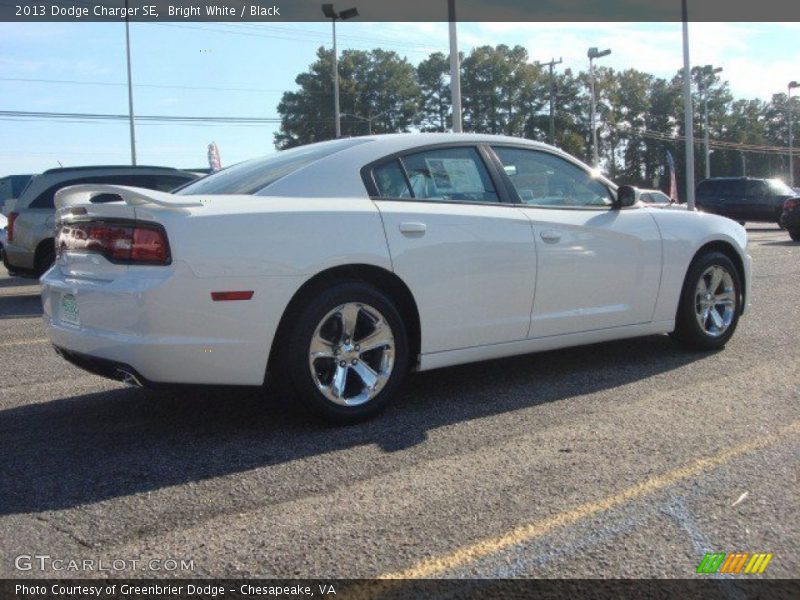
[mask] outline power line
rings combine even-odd
[[[257,88],[245,88],[210,86],[196,86],[169,84],[143,84],[139,83],[132,86],[138,88],[173,89],[187,90],[214,91],[232,91],[266,93],[282,93],[288,90]],[[123,82],[74,80],[56,79],[32,78],[10,77],[0,77],[0,81],[59,84],[99,86],[127,87],[127,83]],[[323,94],[327,92],[319,92],[313,91],[310,93],[316,93]]]
[[[323,43],[327,42],[329,38],[321,33],[313,38],[309,38],[307,34],[301,34],[299,38],[297,34],[287,30],[284,36],[282,30],[279,34],[259,33],[244,31],[239,31],[232,29],[221,29],[217,27],[213,27],[168,23],[147,23],[150,25],[183,29],[187,29],[217,33],[250,37],[282,40],[289,41]],[[369,38],[362,38],[362,44],[367,43],[373,44],[378,43],[390,47],[401,48],[407,52],[426,53],[431,53],[431,47],[411,46],[405,44],[388,42],[377,38],[372,41],[367,41]],[[241,25],[232,25],[236,27],[241,28]],[[305,39],[301,36],[306,35]],[[226,24],[220,24],[221,27]]]
[[[788,147],[767,145],[749,144],[719,140],[709,141],[709,146],[716,149],[779,154],[786,154],[790,151]],[[685,141],[685,136],[649,131],[641,132],[623,132],[632,137],[637,136],[664,141]],[[697,144],[703,143],[700,140]]]
[[[160,115],[136,115],[135,120],[146,122],[173,122],[196,123],[241,124],[273,124],[282,122],[279,117],[240,117],[206,116]],[[56,119],[95,121],[108,121],[129,120],[129,114],[80,113],[45,112],[29,111],[0,111],[0,118],[31,119],[43,119],[58,120]]]

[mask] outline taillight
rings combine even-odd
[[[783,207],[785,211],[789,211],[795,209],[799,204],[800,206],[800,199],[796,198],[792,198],[787,200],[784,202],[784,207]]]
[[[8,216],[7,231],[7,238],[8,242],[12,242],[14,238],[14,224],[19,214],[19,213],[15,212],[11,212]]]
[[[159,228],[146,228],[136,226],[133,231],[133,238],[131,250],[131,260],[135,262],[146,262],[164,264],[169,262],[169,250],[166,235],[163,229]]]
[[[77,251],[94,252],[104,255],[107,259],[113,262],[136,264],[152,264],[163,265],[170,264],[171,258],[166,233],[160,225],[152,223],[100,221],[64,223],[58,229],[56,240],[56,249],[59,256],[65,251],[73,250]]]

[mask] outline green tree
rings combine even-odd
[[[371,129],[373,133],[409,131],[417,113],[420,100],[420,91],[414,67],[395,52],[376,49],[371,51],[345,50],[339,59],[341,125],[343,136],[362,135]],[[281,118],[281,127],[275,136],[275,144],[280,149],[333,138],[335,134],[333,102],[332,52],[321,47],[317,53],[317,59],[307,71],[297,76],[298,91],[285,92],[277,108]]]
[[[449,79],[449,57],[441,52],[435,52],[417,66],[417,77],[420,88],[421,96],[420,110],[416,122],[417,126],[423,131],[435,131],[444,132],[450,127],[451,119],[451,95]]]
[[[544,107],[546,93],[542,89],[547,85],[540,68],[530,63],[527,51],[521,45],[510,48],[504,44],[496,47],[486,46],[474,48],[462,63],[462,97],[464,128],[469,131],[497,134],[525,135],[527,123]]]

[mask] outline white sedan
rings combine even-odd
[[[56,265],[43,276],[44,323],[51,341],[62,356],[88,370],[139,384],[210,384],[263,385],[267,372],[320,414],[341,422],[369,417],[387,404],[407,372],[628,337],[669,333],[684,344],[713,350],[728,342],[748,301],[751,263],[745,229],[729,219],[697,212],[652,210],[637,202],[634,188],[615,186],[569,155],[545,145],[511,137],[464,134],[400,134],[343,139],[300,147],[233,166],[171,193],[109,185],[82,185],[60,190]]]

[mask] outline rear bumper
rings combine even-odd
[[[56,353],[63,358],[72,364],[86,371],[100,376],[130,384],[140,386],[151,386],[155,384],[147,380],[132,367],[126,364],[79,353],[58,346],[54,346]]]
[[[3,261],[6,268],[28,270],[34,269],[34,255],[25,248],[7,242],[4,244]]]
[[[84,369],[118,380],[127,374],[144,384],[258,385],[263,383],[271,343],[280,318],[291,294],[288,278],[264,278],[243,283],[241,278],[197,278],[185,264],[178,262],[169,267],[131,267],[102,280],[78,276],[59,263],[42,277],[43,320],[47,335],[62,356]],[[237,302],[213,302],[211,291],[243,288],[256,289],[252,300]],[[77,305],[77,323],[64,312],[65,296],[70,296],[67,303]]]

